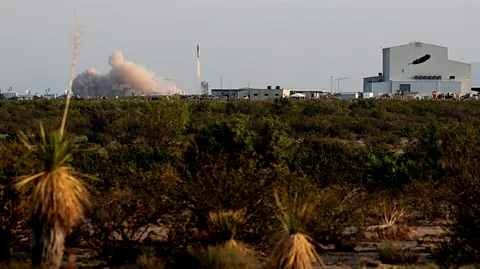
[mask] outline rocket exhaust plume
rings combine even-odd
[[[122,53],[117,51],[112,54],[109,58],[109,63],[112,68],[108,74],[101,74],[93,68],[90,69],[77,75],[73,82],[72,91],[81,96],[107,96],[107,97],[145,94],[168,94],[168,89],[158,84],[159,80],[156,75],[147,70],[144,66],[128,61],[124,61],[124,57]]]
[[[197,75],[199,81],[201,76],[200,63],[200,58],[198,58],[197,61]]]

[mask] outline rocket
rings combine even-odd
[[[201,57],[200,56],[200,47],[198,43],[197,45],[197,58]]]

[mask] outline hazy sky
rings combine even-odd
[[[330,88],[330,77],[349,77],[342,84],[342,91],[356,91],[362,88],[362,77],[381,73],[381,47],[397,45],[417,40],[449,47],[450,59],[468,62],[480,61],[480,35],[476,33],[480,8],[480,0],[242,0],[85,0],[78,1],[59,0],[0,0],[0,89],[4,90],[11,86],[22,94],[26,88],[38,93],[49,87],[56,92],[66,90],[73,48],[73,12],[75,8],[84,33],[76,73],[94,67],[103,73],[109,71],[108,56],[115,50],[122,51],[126,59],[145,66],[158,75],[176,77],[178,86],[192,92],[196,83],[196,43],[201,44],[202,79],[209,82],[211,88],[219,88],[222,74],[224,88],[231,87],[278,85],[297,88]]]

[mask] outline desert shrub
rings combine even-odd
[[[361,152],[363,153],[360,157],[364,166],[363,184],[370,192],[377,192],[387,190],[400,190],[411,183],[411,179],[408,173],[409,162],[402,155],[394,153],[384,148],[378,147],[371,147]]]
[[[450,184],[437,181],[428,180],[423,182],[416,181],[413,183],[411,191],[417,195],[417,198],[415,202],[415,207],[421,215],[421,217],[428,221],[444,220],[448,220],[455,215],[452,213],[456,211],[454,207],[445,197],[452,197],[453,193],[451,192],[453,191],[448,185]]]
[[[77,142],[72,167],[95,178],[90,185],[94,197],[93,206],[100,213],[89,212],[91,218],[85,225],[100,238],[106,238],[107,243],[95,242],[96,248],[105,250],[101,257],[109,261],[120,248],[133,249],[128,260],[134,262],[141,251],[135,240],[120,240],[123,221],[131,216],[137,218],[130,224],[134,227],[168,218],[169,241],[155,244],[156,256],[163,256],[168,268],[174,255],[223,241],[223,231],[212,229],[208,219],[210,212],[245,210],[248,221],[237,228],[236,239],[247,244],[262,247],[280,225],[271,215],[276,202],[270,195],[274,186],[282,188],[279,183],[298,180],[316,192],[314,217],[306,229],[319,243],[335,243],[340,249],[344,246],[351,248],[366,227],[383,224],[383,213],[373,209],[378,197],[396,198],[401,194],[413,194],[419,197],[410,207],[415,218],[439,219],[451,214],[456,220],[451,232],[472,241],[452,241],[451,255],[457,255],[462,245],[474,246],[477,235],[463,227],[464,232],[454,230],[455,226],[477,227],[468,206],[476,207],[476,202],[467,199],[475,188],[464,184],[459,186],[461,172],[479,161],[467,151],[479,151],[480,102],[411,102],[360,100],[354,102],[277,100],[261,102],[239,100],[225,101],[166,101],[145,102],[142,98],[126,98],[119,100],[72,100],[66,136]],[[30,102],[0,102],[0,204],[1,234],[0,242],[10,252],[20,236],[10,237],[17,199],[8,189],[9,180],[28,172],[28,156],[20,161],[18,130],[36,130],[40,120],[55,129],[62,112],[63,100],[34,100]],[[403,238],[410,233],[402,222],[387,229],[375,231],[381,238]],[[22,221],[15,221],[16,231],[26,228]],[[71,243],[86,243],[73,233]],[[399,143],[399,137],[408,139],[408,143]],[[119,238],[107,237],[110,233],[118,234]],[[113,213],[105,212],[110,205]],[[457,213],[465,216],[461,221]],[[416,188],[407,188],[413,183]]]
[[[251,254],[235,248],[217,246],[215,247],[209,247],[206,249],[192,254],[191,264],[188,268],[209,269],[252,269],[261,268],[257,259]],[[182,268],[186,268],[188,267],[180,267]]]
[[[440,244],[439,248],[435,249],[432,254],[435,261],[443,267],[455,267],[480,262],[480,206],[479,202],[480,196],[480,184],[478,176],[472,175],[472,177],[464,178],[456,193],[457,196],[453,202],[456,210],[456,216],[453,224],[449,225],[447,235],[449,239]]]
[[[142,248],[142,255],[140,255],[137,259],[137,265],[138,265],[140,269],[161,269],[165,268],[165,264],[163,260],[157,257],[156,256],[155,249],[150,247],[144,247],[146,248]]]
[[[121,265],[128,262],[135,262],[141,251],[142,242],[147,239],[150,233],[149,224],[156,224],[158,215],[158,202],[152,199],[151,197],[136,193],[132,190],[127,189],[125,190],[115,190],[108,194],[95,197],[92,202],[92,205],[87,214],[87,219],[81,228],[80,241],[85,241],[87,245],[96,250],[101,258],[113,265]]]
[[[422,263],[419,254],[411,251],[407,251],[400,248],[389,245],[382,247],[378,247],[377,250],[379,257],[380,261],[385,264],[396,264],[409,265]]]
[[[295,153],[295,157],[290,164],[290,170],[303,174],[310,178],[311,181],[323,187],[327,187],[333,184],[337,184],[358,182],[358,178],[361,178],[363,171],[359,169],[358,165],[359,153],[360,151],[337,140],[314,137],[303,140]]]
[[[10,145],[0,145],[0,261],[7,259],[14,250],[18,249],[25,244],[20,243],[21,238],[26,233],[22,226],[25,224],[24,207],[20,200],[20,196],[13,186],[14,181],[23,171],[30,169],[29,160],[23,149],[18,144]]]
[[[12,251],[19,243],[19,238],[18,234],[19,224],[23,219],[22,211],[23,212],[21,204],[18,199],[19,197],[17,193],[10,184],[5,186],[0,185],[0,261],[7,259],[11,255]]]
[[[272,109],[272,113],[275,114],[281,115],[282,114],[291,113],[291,111],[295,103],[291,98],[277,98],[273,100],[273,103],[271,109]]]
[[[37,268],[32,266],[31,263],[18,261],[11,261],[7,263],[0,263],[0,269],[37,269]]]
[[[245,210],[227,210],[229,211],[224,211],[210,212],[208,218],[211,225],[210,232],[215,234],[219,243],[230,246],[235,247],[240,245],[235,239],[235,237],[238,227],[246,222]]]
[[[209,129],[205,129],[196,135],[184,154],[184,164],[179,167],[182,179],[174,185],[171,195],[184,208],[195,214],[197,227],[201,232],[208,229],[208,215],[212,212],[245,210],[245,214],[251,216],[248,226],[243,228],[250,231],[250,238],[256,237],[260,238],[269,222],[263,214],[259,216],[258,212],[265,212],[264,201],[275,178],[273,164],[264,164],[255,153],[255,140],[254,133],[247,129],[246,121],[242,121],[243,116],[236,116],[232,119],[213,124]],[[266,145],[262,145],[266,152],[269,147],[273,155],[276,149]],[[241,240],[244,235],[241,230],[237,232]]]
[[[415,236],[413,227],[417,224],[414,212],[416,199],[415,194],[410,191],[410,189],[405,189],[401,190],[391,190],[378,192],[370,196],[369,211],[366,215],[369,224],[365,228],[365,235],[369,238],[376,240],[415,240]]]
[[[447,156],[449,160],[453,159],[448,166],[456,174],[447,174],[448,182],[447,186],[452,190],[450,195],[445,198],[453,205],[455,215],[453,223],[449,225],[447,235],[450,240],[442,243],[438,249],[433,252],[434,259],[441,265],[445,267],[458,266],[480,262],[480,167],[479,163],[480,157],[479,153],[480,143],[478,140],[478,130],[466,129],[461,128],[469,135],[468,143],[462,143],[450,145],[451,149]]]
[[[353,250],[354,244],[351,242],[359,237],[363,229],[361,221],[361,215],[366,212],[365,203],[367,198],[366,193],[361,189],[353,186],[341,185],[334,185],[324,189],[316,189],[316,204],[314,217],[309,225],[309,229],[312,235],[315,239],[323,244],[328,244],[332,243],[336,245],[336,249]]]

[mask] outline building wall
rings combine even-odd
[[[288,89],[284,90],[284,97],[290,96],[291,95],[295,93],[300,93],[305,95],[305,98],[309,98],[313,99],[315,98],[319,98],[323,95],[327,93],[327,91],[322,89],[299,89],[291,88],[293,89]]]
[[[212,89],[211,92],[212,96],[219,97],[226,97],[228,98],[233,97],[238,95],[239,91],[238,89]]]
[[[451,71],[448,67],[448,52],[447,48],[443,47],[426,44],[422,44],[418,45],[414,44],[408,44],[389,48],[388,52],[389,62],[389,80],[411,80],[416,75],[443,75],[444,78],[450,76]],[[431,54],[431,58],[424,63],[416,65],[409,64],[414,60],[427,54]]]
[[[279,89],[250,89],[250,100],[254,100],[261,101],[267,100],[275,98],[279,98],[286,97],[290,95],[290,91],[289,90]]]
[[[448,59],[448,49],[445,47],[422,43],[412,43],[383,49],[383,76],[385,81],[391,81],[391,89],[386,89],[388,84],[384,83],[376,83],[372,86],[367,83],[370,78],[364,78],[364,91],[376,93],[382,92],[389,93],[396,93],[400,88],[400,84],[410,84],[410,91],[424,93],[440,88],[439,92],[452,92],[458,94],[463,94],[471,91],[471,64],[454,61]],[[442,76],[441,82],[437,83],[438,80],[418,80],[413,77],[418,75],[427,76]],[[422,64],[414,65],[409,63],[427,54],[431,55],[430,59]]]
[[[250,91],[248,90],[239,90],[238,93],[238,98],[242,99],[246,97],[250,98]]]
[[[250,100],[257,101],[262,100],[260,96],[260,89],[250,89]]]
[[[384,82],[374,83],[372,86],[372,91],[371,91],[375,97],[379,95],[377,94],[384,93],[391,93],[392,87],[392,82],[390,81],[386,81]]]
[[[351,93],[344,92],[340,93],[340,99],[343,100],[347,100],[358,99],[358,93]]]
[[[390,48],[385,48],[387,49],[383,49],[383,75],[385,79],[386,80],[390,80]]]
[[[442,76],[442,83],[445,81],[458,81],[462,82],[461,93],[465,93],[470,91],[470,87],[471,65],[465,63],[454,61],[448,59],[448,48],[422,43],[420,44],[408,44],[390,48],[387,52],[390,64],[387,68],[389,72],[389,79],[393,81],[398,80],[412,80],[415,75]],[[408,64],[415,60],[427,54],[431,54],[431,58],[424,63],[417,65]],[[454,79],[450,79],[451,75],[455,77]]]
[[[460,94],[462,90],[462,83],[459,81],[443,81],[421,80],[412,80],[408,81],[392,81],[392,93],[397,93],[400,89],[400,85],[403,84],[410,85],[410,92],[417,92],[421,94],[430,94],[434,91],[445,93],[450,92],[456,94]]]
[[[384,76],[375,76],[373,77],[367,77],[363,79],[363,91],[366,92],[372,92],[372,86],[371,88],[372,83],[384,82]]]

